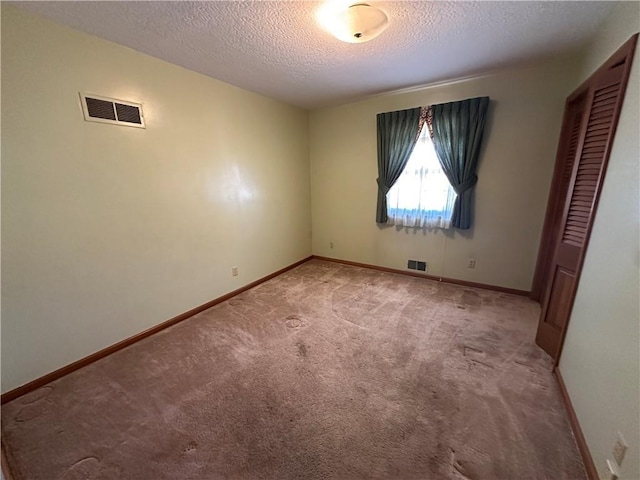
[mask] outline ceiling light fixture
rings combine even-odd
[[[330,1],[322,5],[317,12],[317,17],[318,21],[322,27],[341,41],[352,43],[362,43],[374,39],[385,30],[388,24],[388,18],[385,12],[378,8],[365,3],[346,3],[343,1]]]

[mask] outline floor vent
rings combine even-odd
[[[110,98],[80,93],[81,101],[85,120],[93,122],[104,123],[141,128],[145,128],[144,118],[142,110],[142,105]]]

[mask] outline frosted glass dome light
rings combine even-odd
[[[365,3],[346,4],[343,2],[334,2],[326,2],[318,11],[317,16],[319,22],[323,28],[340,40],[349,43],[362,43],[374,39],[385,30],[388,24],[388,18],[385,12],[378,8]]]

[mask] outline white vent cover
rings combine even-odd
[[[144,118],[141,104],[134,103],[90,94],[80,93],[81,100],[85,121],[114,124],[139,128],[145,128]]]

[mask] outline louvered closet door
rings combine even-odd
[[[549,273],[556,245],[559,240],[559,232],[562,220],[564,203],[571,181],[574,163],[582,132],[582,119],[585,105],[586,95],[581,95],[567,102],[564,115],[561,136],[559,143],[553,180],[546,214],[545,223],[532,291],[532,298],[542,301],[545,290],[545,286],[549,280]]]
[[[582,263],[594,215],[598,195],[603,178],[605,163],[611,143],[614,122],[622,101],[621,88],[624,69],[624,65],[619,65],[606,71],[595,79],[588,91],[585,100],[585,107],[577,127],[570,129],[569,152],[573,151],[574,159],[571,169],[571,175],[557,232],[555,249],[550,266],[546,293],[544,297],[541,317],[535,342],[554,358],[558,356],[570,314],[577,285],[577,275]],[[578,127],[580,134],[575,134]]]

